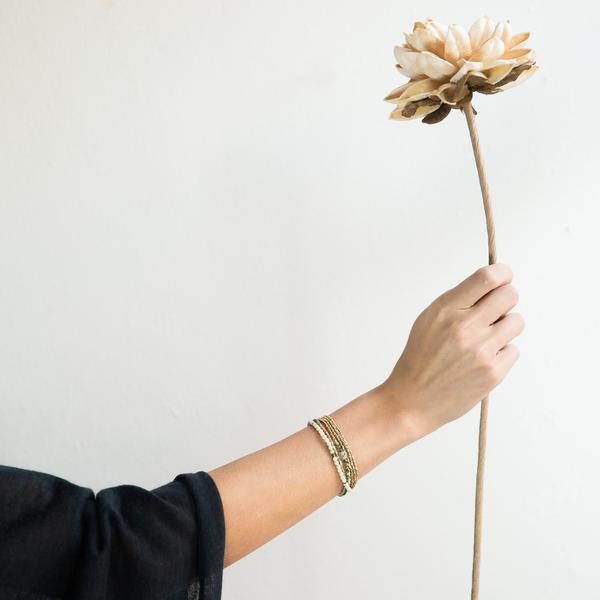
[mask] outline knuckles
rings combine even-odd
[[[519,333],[523,331],[524,330],[526,325],[524,317],[519,313],[511,313],[512,317],[512,318],[515,322],[515,324],[516,328]]]
[[[507,265],[500,263],[483,266],[477,269],[474,273],[475,278],[487,287],[495,288],[501,285],[507,281],[511,281],[513,274],[511,269]]]
[[[474,274],[475,278],[479,280],[482,283],[486,284],[488,283],[493,284],[497,281],[497,277],[495,277],[494,272],[492,268],[492,264],[487,266],[481,267],[476,270]]]
[[[501,279],[500,275],[493,265],[489,265],[487,266],[481,267],[475,271],[475,278],[482,284],[487,287],[496,287],[501,284]]]
[[[517,289],[514,285],[510,284],[510,285],[505,286],[505,293],[507,297],[507,298],[512,304],[516,304],[519,300],[519,293]]]
[[[478,371],[483,379],[489,387],[494,387],[499,383],[500,383],[504,375],[501,370],[494,354],[480,347],[475,354],[474,362]]]
[[[477,345],[477,346],[473,348],[471,352],[473,363],[478,369],[486,373],[494,366],[494,357],[490,351],[488,351],[486,347],[481,345]]]
[[[479,338],[475,338],[469,327],[465,322],[457,320],[450,324],[449,329],[449,336],[455,348],[467,358],[475,372],[490,386],[494,386],[501,381],[503,375],[499,370],[495,352]]]

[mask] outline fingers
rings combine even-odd
[[[481,298],[493,290],[512,281],[512,271],[509,266],[502,263],[495,264],[481,267],[459,284],[442,295],[451,304],[458,308],[468,308],[475,304]]]
[[[478,301],[472,308],[472,314],[473,318],[487,325],[493,324],[501,317],[514,308],[518,301],[519,297],[517,290],[513,285],[507,284],[494,289]]]
[[[496,367],[498,375],[498,381],[500,382],[518,359],[520,354],[518,347],[512,344],[508,344],[498,351],[496,361]]]
[[[525,326],[525,322],[521,314],[517,313],[510,313],[491,326],[490,344],[499,352],[524,330]]]

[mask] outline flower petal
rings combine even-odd
[[[418,57],[421,53],[404,46],[396,46],[394,50],[395,57],[399,64],[395,67],[401,72],[411,78],[416,77],[422,77],[425,73],[419,68]]]
[[[500,64],[487,69],[483,71],[489,84],[495,84],[502,79],[507,76],[514,67],[514,65],[511,61],[506,63]]]
[[[411,80],[413,81],[417,80],[426,79],[427,77],[426,75],[422,74],[412,74],[401,66],[402,65],[396,64],[395,67],[396,68],[398,72],[407,77]]]
[[[504,26],[502,32],[502,36],[501,38],[504,44],[505,44],[505,48],[508,48],[511,40],[512,38],[512,26],[509,20],[504,21]]]
[[[457,68],[456,66],[432,53],[425,51],[418,54],[417,61],[420,71],[433,79],[442,80],[446,79],[456,72]]]
[[[395,55],[398,62],[405,72],[409,73],[411,77],[419,77],[425,75],[434,79],[446,79],[457,70],[455,66],[434,54],[428,51],[413,51],[409,48],[401,46],[395,46]]]
[[[453,83],[448,83],[443,85],[435,92],[431,95],[438,97],[443,103],[454,106],[464,98],[469,92],[468,86],[464,84],[467,78],[465,77],[463,82]]]
[[[509,74],[502,79],[496,84],[491,84],[485,81],[471,85],[473,91],[485,94],[495,94],[503,91],[521,83],[527,79],[540,68],[536,65],[528,64],[523,64],[513,68]]]
[[[416,51],[406,45],[398,45],[394,47],[394,55],[398,63],[401,63],[404,55],[405,54],[409,52],[413,52]]]
[[[539,65],[532,65],[527,69],[523,70],[515,79],[504,84],[502,84],[502,81],[498,82],[501,84],[497,88],[503,91],[516,86],[524,82],[536,72],[539,70]],[[510,78],[510,73],[508,77]]]
[[[432,31],[436,33],[440,40],[445,40],[447,33],[448,27],[445,25],[430,19],[427,24],[428,28]]]
[[[404,33],[407,43],[413,48],[422,51],[427,50],[439,55],[443,56],[444,43],[430,30],[426,28],[417,28],[411,33]]]
[[[532,32],[524,32],[516,35],[512,37],[509,43],[506,48],[507,50],[514,48],[519,45],[528,40]]]
[[[474,61],[464,61],[462,65],[458,71],[451,77],[450,82],[457,82],[470,71],[478,71],[482,70],[484,66],[482,62]]]
[[[438,109],[441,103],[433,101],[423,100],[417,102],[411,103],[403,107],[400,107],[394,110],[389,116],[390,119],[402,121],[417,119],[425,116],[433,112]]]
[[[455,37],[451,28],[449,27],[445,42],[443,58],[448,61],[452,63],[456,63],[461,56],[457,41]]]
[[[474,22],[469,30],[469,35],[472,48],[474,51],[487,41],[493,34],[496,25],[487,16],[483,16]]]
[[[433,92],[437,90],[439,86],[439,82],[428,78],[413,83],[402,95],[403,100],[407,99],[414,101],[422,99],[429,96]]]
[[[472,52],[471,44],[468,32],[464,28],[459,25],[454,24],[449,26],[449,32],[451,31],[453,36],[456,41],[459,51],[460,57],[465,58],[469,58]]]
[[[422,120],[423,123],[430,124],[435,124],[440,122],[444,119],[450,114],[451,110],[451,105],[443,104],[434,111],[425,116]]]
[[[412,85],[415,83],[411,81],[400,86],[391,91],[383,100],[394,103],[402,97],[402,93]]]
[[[505,22],[498,22],[495,27],[493,34],[493,37],[497,37],[501,39],[503,39],[503,33],[505,26]]]
[[[525,48],[516,48],[508,51],[503,54],[502,59],[509,60],[515,64],[522,64],[526,62],[534,62],[535,58],[535,53],[533,49]]]
[[[474,51],[470,58],[471,61],[478,61],[486,63],[493,61],[499,58],[504,54],[505,49],[503,41],[496,37],[490,37],[481,47]]]
[[[439,86],[439,82],[427,78],[425,79],[416,81],[412,81],[404,85],[397,88],[388,94],[385,100],[398,104],[405,104],[410,101],[414,101],[422,99],[429,96],[433,92],[437,90]]]

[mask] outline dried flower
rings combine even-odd
[[[485,15],[472,24],[468,32],[457,24],[447,26],[428,18],[424,21],[415,23],[412,33],[405,33],[406,43],[395,47],[396,67],[400,73],[411,78],[408,82],[392,91],[384,100],[397,105],[389,118],[397,120],[410,120],[423,117],[422,121],[429,124],[439,122],[447,116],[452,108],[460,108],[462,102],[471,99],[473,91],[491,95],[522,83],[540,68],[535,62],[534,50],[520,46],[530,37],[530,32],[513,35],[510,21],[495,23]]]

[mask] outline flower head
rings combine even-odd
[[[415,23],[412,33],[405,33],[406,43],[395,47],[396,67],[400,73],[410,78],[408,82],[389,93],[385,100],[396,105],[389,118],[397,120],[409,120],[420,118],[426,123],[437,123],[447,116],[452,108],[460,108],[462,103],[470,99],[474,91],[490,95],[522,83],[540,68],[536,63],[534,50],[521,46],[530,36],[530,32],[513,35],[510,21],[495,23],[485,15],[472,24],[468,32],[458,24],[444,25],[429,18]]]

